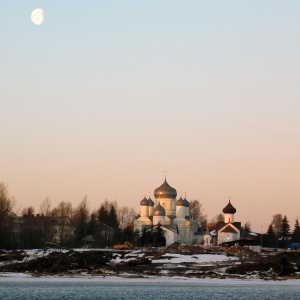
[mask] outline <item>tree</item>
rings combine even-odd
[[[282,220],[280,228],[280,233],[283,237],[287,237],[289,235],[290,231],[290,227],[289,222],[286,216],[287,215],[285,215]]]
[[[283,247],[287,247],[288,239],[288,237],[290,233],[290,227],[289,222],[286,216],[287,215],[285,215],[282,220],[280,228],[280,233],[282,241],[282,243],[281,243]]]
[[[75,210],[73,216],[73,224],[75,228],[75,241],[77,246],[81,245],[83,239],[86,238],[87,234],[87,225],[89,217],[89,211],[87,201],[87,197],[85,196],[83,200],[79,203],[78,207]]]
[[[109,223],[108,225],[114,229],[118,229],[119,228],[119,224],[117,215],[115,206],[113,205],[112,204],[109,214]]]
[[[87,224],[87,235],[95,235],[97,231],[98,223],[97,216],[97,212],[95,211],[91,213],[90,218]]]
[[[299,224],[298,217],[297,217],[292,235],[292,242],[297,243],[299,243],[300,241],[300,228]]]
[[[47,197],[42,202],[40,206],[39,212],[40,216],[41,236],[42,241],[43,245],[44,246],[46,242],[52,242],[55,228],[54,230],[54,224],[52,216],[51,204],[51,200]]]
[[[140,237],[141,246],[146,246],[153,245],[154,243],[153,226],[150,227],[152,228],[143,228],[141,238]]]
[[[121,240],[120,240],[121,242],[128,241],[132,243],[134,243],[134,230],[133,223],[129,224],[127,225],[129,226],[127,226],[121,230]]]
[[[103,223],[107,225],[109,224],[109,213],[107,209],[104,205],[101,205],[100,209],[98,211],[98,220]]]
[[[160,223],[154,227],[153,234],[154,247],[161,247],[166,245],[166,241],[165,234],[162,228]]]
[[[206,228],[207,220],[207,219],[206,215],[203,214],[203,210],[202,205],[199,200],[191,200],[190,203],[189,212],[190,210],[190,216],[197,222],[198,226],[199,227],[203,229]]]
[[[212,218],[210,222],[216,224],[220,222],[224,222],[224,215],[225,214],[222,213],[218,214],[214,217]]]
[[[147,229],[144,227],[142,230],[141,234],[140,241],[141,246],[145,246],[146,244],[146,239]]]
[[[278,247],[278,243],[279,235],[281,227],[282,219],[283,218],[281,214],[275,214],[272,219],[271,224],[274,231],[275,236],[276,238],[275,240],[276,242],[274,246],[277,247]]]
[[[247,234],[251,232],[251,224],[248,220],[244,225],[243,227],[242,225],[241,232],[241,236],[247,236]]]
[[[277,247],[278,245],[278,240],[275,234],[272,224],[270,224],[267,230],[266,234],[263,235],[263,243],[265,247]]]
[[[11,236],[11,228],[12,230],[11,222],[11,218],[12,210],[14,203],[14,199],[9,197],[8,191],[6,185],[5,187],[4,183],[0,183],[0,247],[7,247],[12,241],[10,240]]]
[[[117,212],[118,218],[119,226],[121,229],[126,228],[130,223],[131,225],[133,221],[136,214],[135,210],[132,208],[127,207],[129,206],[125,206],[120,208],[119,208]]]
[[[36,248],[40,247],[40,234],[39,230],[38,225],[34,217],[35,209],[31,206],[27,206],[29,207],[24,208],[22,212],[23,222],[21,229],[21,237],[25,248],[29,249]]]
[[[48,217],[51,216],[51,201],[48,197],[41,203],[40,208],[40,214]]]
[[[72,216],[73,212],[72,205],[70,202],[67,202],[61,201],[57,207],[53,209],[52,214],[54,218],[55,216],[57,221],[56,228],[58,238],[57,242],[64,246],[70,242],[70,241],[73,237],[73,229],[71,225]]]
[[[244,230],[247,232],[251,232],[251,223],[248,221],[247,221],[244,226]]]
[[[272,222],[273,223],[271,223],[276,236],[278,237],[279,233],[280,233],[282,220],[283,218],[281,214],[275,214],[273,217]]]
[[[30,216],[30,217],[34,216],[35,210],[32,206],[27,206],[29,207],[24,208],[22,212],[22,215],[25,216]]]
[[[270,224],[267,231],[267,234],[271,236],[275,236],[275,232],[273,228],[272,224]]]

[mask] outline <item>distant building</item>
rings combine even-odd
[[[134,228],[136,232],[142,232],[144,228],[149,228],[160,223],[162,225],[162,229],[165,231],[166,243],[168,245],[174,242],[181,242],[189,245],[194,244],[202,244],[206,247],[217,245],[231,244],[240,240],[241,232],[241,222],[235,222],[234,217],[236,210],[231,203],[230,200],[223,210],[224,216],[224,221],[213,224],[208,224],[207,232],[197,232],[197,222],[191,217],[189,209],[189,202],[181,197],[177,201],[177,190],[170,186],[165,177],[165,180],[161,186],[155,189],[154,194],[154,202],[149,196],[148,200],[145,196],[140,202],[140,214],[134,223]]]
[[[234,208],[229,200],[228,204],[227,205],[223,210],[224,216],[224,222],[219,222],[217,225],[217,232],[218,240],[217,244],[219,245],[230,242],[234,241],[238,241],[240,239],[241,223],[242,222],[235,222],[234,219],[234,214],[236,213],[236,209]]]
[[[140,217],[134,221],[134,226],[135,231],[143,232],[141,231],[145,228],[149,228],[160,223],[165,232],[166,242],[167,245],[177,242],[185,243],[190,245],[194,243],[194,235],[197,230],[197,222],[190,216],[189,207],[190,206],[189,202],[181,197],[177,201],[177,191],[167,183],[166,177],[165,180],[161,186],[155,189],[154,193],[155,201],[153,201],[149,196],[148,200],[145,196],[140,203]]]

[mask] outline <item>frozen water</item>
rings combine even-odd
[[[271,284],[248,284],[238,283],[240,284],[229,283],[221,284],[220,282],[213,284],[214,280],[211,280],[209,284],[204,281],[195,281],[174,279],[169,281],[157,281],[150,278],[139,282],[132,280],[124,283],[120,282],[123,278],[119,278],[119,282],[111,282],[104,280],[97,281],[93,280],[89,281],[86,280],[75,282],[63,280],[61,282],[57,281],[46,281],[42,280],[30,281],[0,281],[0,299],[46,299],[50,300],[55,299],[145,299],[165,299],[212,299],[217,300],[230,299],[234,300],[236,299],[247,300],[255,297],[262,300],[297,299],[300,292],[300,285],[281,284],[277,285]]]

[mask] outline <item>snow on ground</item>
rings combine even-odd
[[[166,253],[160,259],[152,260],[152,263],[172,263],[176,264],[185,263],[207,263],[222,262],[230,260],[235,260],[238,258],[236,257],[227,257],[226,255],[210,254],[199,254],[191,255],[173,254]]]
[[[71,276],[51,276],[33,277],[27,274],[21,273],[0,273],[0,282],[35,282],[72,283],[76,282],[85,283],[122,283],[128,284],[132,283],[149,284],[185,284],[210,285],[223,285],[240,286],[251,285],[255,286],[260,285],[277,285],[288,286],[299,285],[299,280],[293,280],[273,281],[269,281],[257,279],[232,279],[228,278],[224,279],[213,279],[209,278],[201,279],[197,278],[175,277],[171,277],[157,276],[159,277],[150,276],[146,278],[134,278],[123,276],[125,277],[107,276],[109,277],[101,276],[91,276],[87,275],[70,277]]]
[[[167,253],[156,259],[153,257],[148,257],[152,262],[154,264],[162,263],[171,264],[191,263],[202,264],[208,264],[212,263],[223,262],[231,260],[236,260],[238,257],[229,257],[225,255],[213,254],[200,254],[188,255],[169,253]],[[135,258],[141,257],[145,256],[143,252],[132,252],[125,255],[125,258],[121,258],[120,254],[115,258],[111,260],[111,264],[115,264],[121,262],[127,262]]]

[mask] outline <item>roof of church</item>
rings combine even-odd
[[[150,197],[150,195],[148,199],[149,206],[154,206],[154,202]]]
[[[149,206],[149,202],[146,198],[145,196],[141,201],[140,204],[142,206]]]
[[[181,196],[177,201],[176,204],[178,206],[184,206],[184,201]]]
[[[168,230],[173,232],[178,233],[177,229],[175,229],[170,226],[166,225],[162,225],[161,228],[164,230]]]
[[[232,214],[236,213],[236,210],[232,205],[230,201],[230,199],[227,205],[223,210],[223,213]]]
[[[184,201],[184,206],[186,207],[190,207],[190,203],[189,202],[186,198],[182,201]]]
[[[165,210],[159,203],[155,208],[153,212],[153,216],[165,216]]]
[[[234,228],[229,225],[225,227],[221,232],[230,233],[237,233],[237,232]]]
[[[177,194],[177,193],[176,189],[172,188],[167,182],[165,177],[165,180],[163,184],[159,187],[155,189],[154,194],[155,198],[176,198]]]

